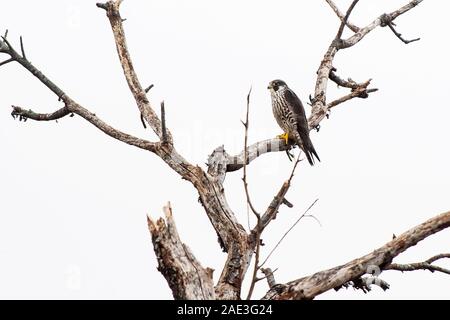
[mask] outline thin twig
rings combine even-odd
[[[323,293],[329,290],[340,286],[347,282],[363,276],[368,273],[374,275],[381,271],[396,257],[434,234],[450,229],[450,211],[438,215],[410,229],[398,236],[394,239],[362,256],[355,258],[343,264],[302,277],[282,284],[275,287],[268,291],[262,299],[284,300],[293,299],[311,300]]]
[[[248,204],[247,202],[246,210],[247,218],[247,222],[248,230],[251,230],[250,221],[250,212],[249,214],[250,209]]]
[[[3,36],[1,37],[3,41],[4,41],[8,48],[5,52],[6,53],[10,55],[15,61],[16,59],[16,58],[12,56],[15,52],[16,53],[11,44],[9,41],[10,40],[7,40],[6,36]]]
[[[165,112],[165,108],[164,101],[161,101],[161,113],[162,137],[162,142],[163,144],[167,143],[167,134],[166,123]]]
[[[283,204],[287,206],[289,208],[293,208],[293,204],[285,198],[283,198],[282,203]]]
[[[261,241],[260,237],[261,237],[260,223],[260,219],[258,219],[257,224],[256,242],[256,245],[255,258],[253,271],[252,278],[248,294],[246,300],[250,300],[254,290],[255,285],[257,281],[257,272],[259,268],[260,247],[261,245],[260,241]]]
[[[261,264],[259,267],[260,268],[267,262],[270,257],[279,246],[284,239],[293,228],[298,224],[301,219],[305,217],[311,208],[316,204],[319,199],[316,199],[307,209],[295,222],[284,234],[275,246],[270,252],[266,258]]]
[[[344,21],[344,16],[340,11],[336,5],[330,0],[325,0],[336,14],[341,21]],[[351,29],[355,33],[359,31],[360,28],[353,24],[347,20],[346,23],[347,27]]]
[[[394,28],[392,23],[387,24],[392,31],[403,43],[408,44],[413,42],[418,41],[422,38],[418,37],[420,38],[415,38],[410,40],[404,39],[401,34],[397,32],[395,28]]]
[[[48,121],[57,120],[70,114],[69,107],[65,106],[51,113],[37,113],[29,109],[25,109],[18,106],[13,105],[11,114],[13,118],[19,118],[19,120],[23,120],[30,119],[37,121]]]
[[[373,93],[379,90],[376,88],[367,89],[365,88],[359,88],[344,96],[331,102],[326,106],[328,110],[338,105],[354,98],[367,98],[369,93]]]
[[[302,151],[300,151],[297,157],[296,162],[295,162],[292,170],[289,177],[288,182],[290,184],[294,176],[294,174],[299,162],[303,160],[300,159],[301,152]]]
[[[350,15],[352,11],[358,2],[360,0],[354,0],[351,4],[347,11],[345,16],[343,20],[342,21],[337,34],[336,37],[336,39],[341,39],[343,32],[344,28],[346,25]]]
[[[246,152],[248,144],[248,140],[249,118],[249,113],[250,97],[252,89],[251,87],[250,89],[247,96],[246,119],[243,123],[245,129],[244,146],[245,155],[244,153],[243,175],[242,180],[243,180],[247,203],[251,210],[258,220],[260,219],[260,215],[254,207],[251,201],[251,199],[249,193],[247,179],[247,168],[248,156],[248,152]]]
[[[68,115],[77,114],[92,124],[106,134],[118,140],[145,150],[155,152],[157,144],[131,135],[114,128],[103,121],[93,113],[80,105],[73,100],[58,86],[48,78],[27,59],[18,53],[4,36],[1,38],[7,47],[3,52],[9,55],[11,59],[17,62],[37,78],[43,84],[55,94],[58,98],[64,102],[65,106],[49,114],[35,112],[29,109],[25,109],[18,106],[12,106],[13,109],[11,115],[15,118],[25,121],[28,119],[39,121],[44,121],[57,120]],[[23,48],[23,39],[21,42]]]
[[[0,63],[0,66],[6,65],[7,64],[15,60],[11,58],[8,59]]]
[[[144,128],[145,130],[147,127],[145,121],[144,115],[141,112],[140,117],[141,121]],[[147,87],[144,91],[146,92],[144,93],[148,93],[154,86],[154,84],[151,84],[151,85]]]
[[[440,254],[432,257],[423,262],[414,263],[406,264],[399,264],[393,263],[386,266],[383,270],[395,270],[403,272],[405,271],[428,270],[431,272],[435,272],[435,271],[444,273],[450,275],[450,269],[449,269],[431,264],[439,259],[450,258],[450,253],[445,254]]]
[[[140,82],[133,64],[131,56],[127,46],[125,33],[122,22],[122,19],[119,8],[122,1],[115,0],[117,1],[109,1],[104,4],[97,4],[98,7],[106,10],[106,15],[111,25],[118,55],[128,86],[133,96],[140,113],[142,114],[148,126],[156,133],[160,140],[163,140],[161,121],[146,96],[146,93],[144,88]],[[172,145],[172,137],[168,126],[166,129],[168,144]]]
[[[20,36],[20,44],[22,56],[24,59],[27,59],[25,53],[23,41],[22,36]]]
[[[145,130],[147,127],[145,123],[145,120],[143,115],[141,112],[140,117],[140,119],[142,124]]]

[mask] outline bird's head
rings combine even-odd
[[[270,82],[268,88],[271,92],[277,92],[278,90],[282,90],[286,88],[287,88],[287,84],[282,80],[277,79]]]

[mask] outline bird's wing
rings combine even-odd
[[[302,102],[292,90],[289,89],[284,91],[284,97],[287,102],[288,106],[290,110],[295,116],[297,123],[297,130],[301,133],[308,133],[309,131],[308,122]]]
[[[304,108],[300,100],[294,92],[289,89],[284,91],[284,97],[290,110],[293,114],[296,120],[296,127],[298,135],[294,134],[294,138],[304,152],[310,164],[314,166],[314,155],[319,162],[320,160],[317,154],[313,145],[309,137],[309,127]]]

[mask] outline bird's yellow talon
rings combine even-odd
[[[283,133],[283,134],[276,136],[279,138],[285,140],[285,143],[288,144],[289,137],[288,133]]]

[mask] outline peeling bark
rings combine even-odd
[[[156,222],[148,218],[148,224],[158,262],[158,270],[163,274],[172,290],[175,299],[194,300],[211,300],[215,298],[213,280],[212,276],[213,270],[209,268],[203,268],[200,263],[195,257],[187,245],[181,242],[172,214],[172,210],[169,203],[164,209],[166,219],[160,218]]]
[[[289,300],[294,299],[306,300],[315,298],[317,295],[334,288],[339,287],[350,281],[358,279],[365,274],[377,270],[381,271],[386,269],[393,259],[401,253],[429,236],[442,230],[450,226],[450,212],[446,212],[431,219],[411,229],[374,251],[362,257],[353,260],[341,266],[318,272],[312,275],[289,282],[285,284],[278,285],[267,292],[263,299]]]

